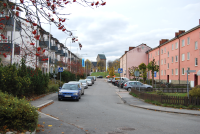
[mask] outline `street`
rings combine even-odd
[[[79,102],[75,101],[70,101],[66,100],[62,101],[58,101],[57,93],[51,98],[49,98],[55,102],[42,110],[43,113],[51,115],[59,118],[60,122],[68,123],[73,124],[78,127],[82,129],[86,132],[92,134],[181,134],[199,134],[200,118],[199,116],[180,114],[176,114],[163,112],[153,111],[148,110],[134,107],[124,104],[120,97],[115,92],[120,90],[111,84],[106,82],[105,79],[98,79],[93,86],[89,86],[89,88],[85,90],[85,95],[82,96]],[[126,92],[125,90],[121,89],[121,91]]]

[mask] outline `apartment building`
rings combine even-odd
[[[149,62],[155,59],[157,65],[159,65],[159,71],[157,74],[156,80],[166,82],[179,84],[186,83],[187,81],[187,75],[186,70],[196,70],[196,73],[191,73],[188,75],[188,79],[192,87],[197,85],[200,84],[200,79],[198,75],[197,77],[197,73],[200,69],[200,64],[199,66],[200,58],[200,45],[199,47],[200,39],[200,25],[197,26],[185,32],[184,30],[180,30],[176,32],[174,38],[170,40],[166,39],[164,39],[160,40],[160,42],[159,46],[148,51]],[[151,74],[149,72],[149,78],[151,78]]]

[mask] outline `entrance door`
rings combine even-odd
[[[198,77],[196,73],[194,76],[194,86],[197,86],[198,84]]]
[[[167,75],[167,83],[169,83],[169,75]]]

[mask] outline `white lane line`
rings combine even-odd
[[[52,100],[51,100],[47,102],[36,107],[38,107],[39,108],[43,106],[52,102],[54,101]]]
[[[44,113],[38,111],[38,113],[42,114],[51,118],[56,120],[60,120],[56,118],[55,118]]]

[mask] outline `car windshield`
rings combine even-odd
[[[79,80],[79,82],[86,83],[86,80]]]
[[[62,90],[78,90],[78,88],[77,84],[65,84],[62,86]]]
[[[86,81],[91,81],[91,79],[86,79]]]

